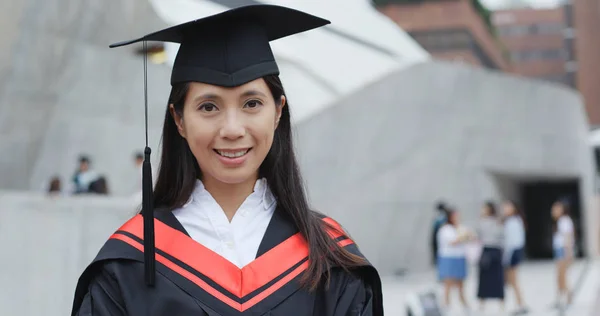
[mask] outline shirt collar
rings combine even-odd
[[[268,210],[276,201],[275,197],[269,187],[265,178],[261,178],[256,181],[253,191],[246,199],[243,204],[244,206],[253,207],[261,206],[264,210]],[[187,202],[183,205],[183,209],[194,202],[199,202],[213,199],[209,192],[205,188],[201,180],[196,180],[195,188]]]

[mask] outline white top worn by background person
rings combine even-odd
[[[447,257],[460,258],[466,256],[466,252],[465,245],[462,243],[452,244],[458,240],[459,234],[458,230],[453,226],[449,224],[444,224],[439,230],[436,237],[438,244],[438,255],[441,257]]]
[[[573,235],[574,237],[574,225],[572,219],[568,216],[563,215],[558,219],[557,223],[557,227],[556,231],[553,236],[553,248],[556,249],[564,248],[566,246],[567,238],[570,242],[570,246],[573,247],[574,240]]]
[[[175,216],[189,234],[192,239],[221,256],[240,268],[253,261],[256,257],[259,247],[276,207],[276,201],[269,188],[265,179],[259,179],[254,186],[254,192],[249,195],[239,208],[230,223],[225,213],[208,191],[206,191],[201,181],[197,181],[196,186],[188,202],[182,207],[173,211]]]
[[[513,252],[516,250],[522,249],[525,245],[525,231],[524,224],[521,218],[515,215],[507,218],[504,223],[504,264],[508,263]]]

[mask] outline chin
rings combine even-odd
[[[257,170],[236,170],[228,169],[230,170],[224,169],[226,170],[220,170],[216,172],[212,175],[214,178],[220,182],[228,184],[236,184],[243,183],[247,181],[256,179]],[[245,169],[247,168],[242,168]]]

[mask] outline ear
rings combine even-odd
[[[173,104],[170,104],[169,106],[169,110],[172,117],[177,127],[179,134],[184,138],[186,138],[183,120],[182,116],[179,115],[175,110]]]
[[[276,106],[275,128],[275,130],[278,126],[280,118],[281,118],[283,107],[286,106],[286,97],[283,95],[282,95],[280,100],[279,105]]]

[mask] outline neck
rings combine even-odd
[[[219,181],[211,177],[205,177],[202,181],[205,188],[211,195],[223,210],[229,221],[231,221],[236,212],[245,200],[253,191],[256,182],[259,177],[256,175],[242,182],[234,184],[230,184]]]

